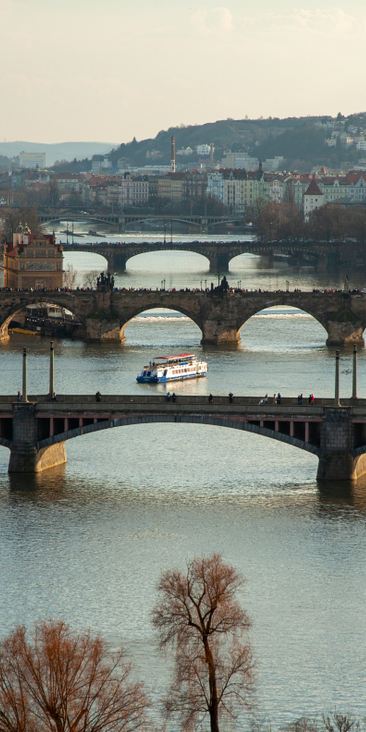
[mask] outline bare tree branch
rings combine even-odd
[[[68,626],[61,621],[37,623],[29,638],[25,627],[18,627],[0,645],[0,732],[106,732],[112,729],[116,732],[133,732],[145,726],[148,702],[141,683],[130,680],[131,665],[126,662],[122,651],[113,655],[108,652],[106,642],[99,636],[92,638],[91,634],[78,635],[72,634]]]
[[[160,649],[171,647],[175,653],[175,664],[174,677],[165,702],[166,716],[176,715],[182,728],[188,732],[208,714],[210,718],[211,732],[219,732],[219,718],[226,716],[235,718],[241,708],[252,709],[254,696],[254,666],[249,641],[243,641],[251,625],[249,618],[236,599],[236,593],[244,581],[233,567],[224,563],[220,555],[214,554],[207,558],[194,559],[187,564],[186,575],[176,569],[163,572],[158,585],[160,599],[153,611],[153,623],[158,632]]]

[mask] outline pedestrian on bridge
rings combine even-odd
[[[303,403],[303,395],[302,393],[298,395],[298,405],[302,405]]]
[[[228,396],[229,396],[229,402],[232,403],[233,403],[233,394],[231,391]]]
[[[280,392],[279,394],[278,392],[276,401],[277,405],[281,405],[281,402],[282,398]]]
[[[213,401],[213,397],[212,393],[210,393],[208,399],[209,403],[212,403]]]
[[[96,401],[97,402],[101,402],[101,394],[98,390],[95,395]]]

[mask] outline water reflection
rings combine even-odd
[[[61,492],[65,490],[66,482],[66,465],[64,464],[37,474],[19,474],[9,473],[7,477],[9,491],[17,497],[32,498],[33,495],[37,498],[41,495],[49,500],[59,498]]]
[[[362,512],[366,510],[366,475],[360,477],[357,481],[318,481],[319,501],[319,507],[329,511],[333,509],[341,509],[344,507],[354,508]]]

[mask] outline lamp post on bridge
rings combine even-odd
[[[354,344],[353,351],[353,365],[352,386],[352,399],[353,401],[357,401],[357,346],[358,345]]]
[[[50,355],[49,376],[49,395],[51,399],[54,397],[54,350],[53,341],[51,341],[50,344]]]
[[[22,392],[21,401],[24,402],[28,402],[27,393],[27,350],[24,346],[23,351],[23,357],[22,378]]]
[[[335,379],[335,396],[334,405],[339,407],[340,406],[341,406],[340,402],[339,391],[339,385],[340,367],[339,356],[339,352],[337,349],[336,354],[336,358]]]

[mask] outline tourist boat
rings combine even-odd
[[[137,378],[137,383],[160,383],[175,380],[180,380],[205,376],[207,375],[207,363],[198,359],[194,354],[188,353],[184,353],[171,356],[166,356],[156,357],[149,365],[144,367],[141,373]]]

